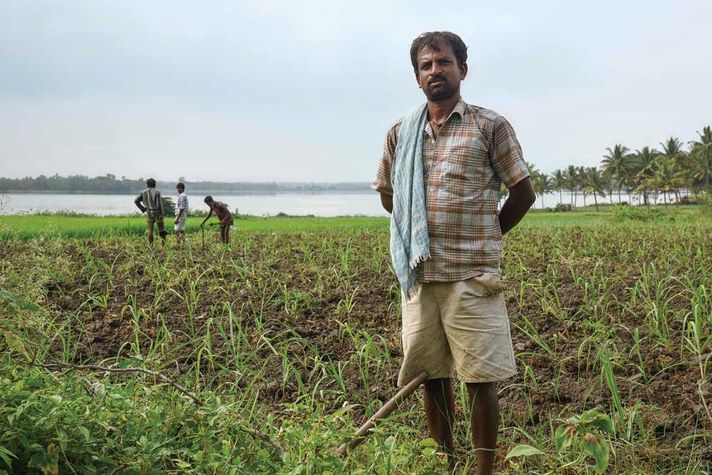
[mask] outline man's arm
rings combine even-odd
[[[211,206],[209,213],[206,217],[201,223],[200,226],[201,228],[204,227],[205,222],[212,216],[213,212],[213,210]]]
[[[383,207],[388,213],[392,213],[393,203],[393,196],[390,194],[385,193],[381,192],[380,195],[381,202]]]
[[[529,177],[523,179],[509,189],[509,195],[504,204],[499,214],[499,220],[502,236],[516,226],[536,200],[536,195]]]
[[[139,194],[135,199],[134,201],[135,205],[139,208],[142,213],[146,213],[146,209],[142,204],[143,197],[142,194]]]
[[[156,194],[160,211],[162,217],[164,214],[164,212],[162,198],[161,193],[158,191],[156,191]]]

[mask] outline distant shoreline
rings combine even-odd
[[[192,189],[188,190],[188,194],[214,194],[222,196],[238,196],[261,195],[269,196],[294,194],[303,195],[356,195],[374,193],[369,187],[362,190],[355,190],[351,189],[345,190],[332,189],[316,190],[298,190],[294,189],[276,190],[269,190],[261,191],[257,190],[243,191],[232,191],[209,189]],[[18,190],[0,191],[0,195],[27,195],[31,194],[44,195],[120,195],[122,196],[139,194],[142,190],[122,192],[81,191],[58,191],[36,190]],[[159,191],[165,192],[167,188],[158,186]]]

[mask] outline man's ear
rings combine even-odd
[[[421,85],[420,87],[419,74],[419,72],[416,68],[414,71],[415,78],[417,83],[418,83],[418,87],[422,89]]]
[[[459,67],[461,78],[459,79],[464,80],[468,72],[468,67],[467,63],[464,63]]]

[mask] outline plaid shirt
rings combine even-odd
[[[529,175],[515,132],[505,118],[490,110],[467,104],[461,98],[436,136],[433,132],[430,123],[426,124],[423,148],[423,162],[431,258],[419,265],[419,282],[456,281],[465,280],[484,272],[500,273],[499,263],[502,237],[497,212],[501,182],[510,188]],[[392,194],[391,171],[400,120],[388,132],[377,175],[370,188],[381,193]]]

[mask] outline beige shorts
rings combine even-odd
[[[516,375],[516,368],[508,319],[499,274],[485,273],[465,281],[449,282],[419,283],[411,300],[406,303],[403,296],[402,309],[402,330],[403,360],[398,379],[398,385],[405,385],[422,370],[428,371],[431,379],[456,377],[464,382],[474,383],[499,381]]]

